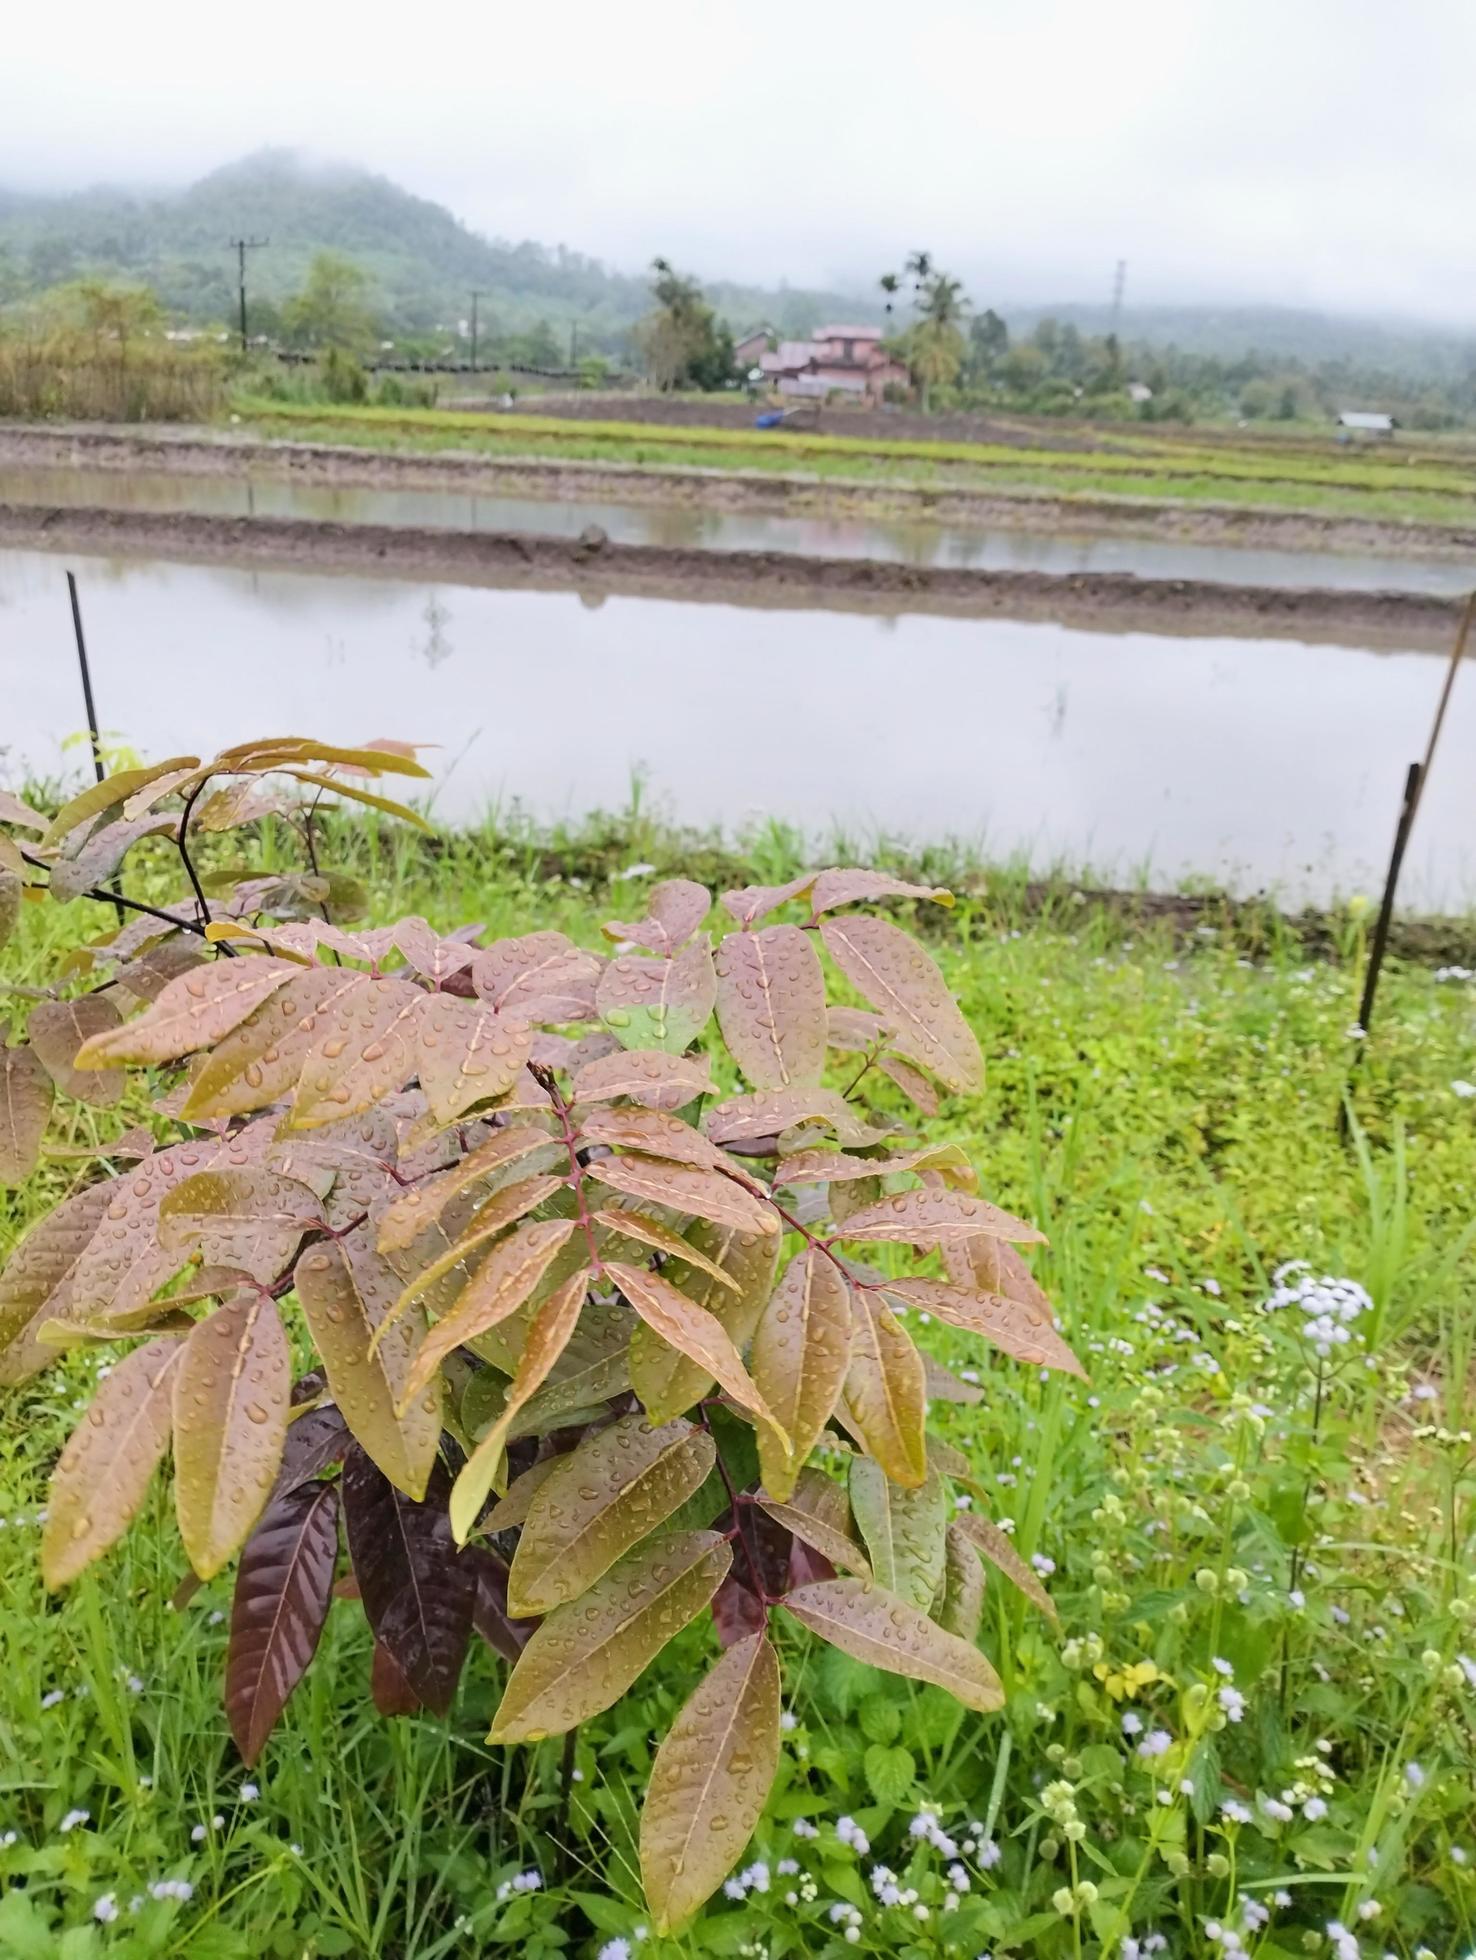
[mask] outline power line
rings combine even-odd
[[[250,250],[265,248],[271,241],[266,238],[248,238],[242,237],[228,241],[228,248],[236,250],[238,257],[239,327],[241,352],[246,354],[248,347],[246,277],[246,253]]]

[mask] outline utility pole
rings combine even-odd
[[[1116,262],[1111,305],[1111,333],[1114,339],[1118,339],[1119,334],[1127,268],[1126,260],[1121,259]]]
[[[238,257],[239,329],[241,353],[246,354],[248,346],[246,279],[246,254],[249,250],[265,248],[270,242],[268,238],[239,238],[228,241],[229,248],[236,250]]]
[[[479,289],[474,289],[471,294],[471,370],[477,372],[478,354],[478,304],[480,297],[486,295]]]

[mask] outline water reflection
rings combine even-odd
[[[588,525],[599,525],[613,540],[675,548],[777,551],[811,556],[866,557],[915,565],[1061,573],[1127,572],[1149,577],[1266,585],[1465,593],[1471,586],[1470,562],[1201,545],[1157,539],[995,530],[852,517],[776,516],[594,500],[549,501],[444,491],[317,487],[270,479],[193,477],[162,472],[0,468],[0,500],[57,505],[95,504],[155,512],[179,511],[491,531],[524,531],[576,538]]]
[[[76,559],[103,727],[154,756],[202,748],[289,726],[348,740],[387,734],[439,744],[442,815],[467,818],[514,797],[540,816],[576,816],[625,801],[633,768],[645,767],[653,793],[678,820],[733,828],[774,815],[814,833],[967,839],[1002,857],[1016,851],[1170,885],[1189,872],[1250,889],[1271,883],[1295,898],[1377,887],[1409,758],[1420,754],[1443,668],[1434,657],[1294,643],[1091,633],[1050,624],[764,610],[615,596],[592,608],[581,596]],[[76,767],[60,744],[82,721],[61,559],[40,553],[0,555],[0,775]],[[1406,872],[1407,903],[1464,904],[1476,900],[1476,686],[1458,685]]]

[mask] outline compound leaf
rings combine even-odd
[[[959,1094],[977,1092],[983,1087],[983,1066],[979,1046],[934,960],[907,934],[885,920],[867,915],[826,918],[819,928],[825,947],[840,970],[893,1027],[893,1044]]]

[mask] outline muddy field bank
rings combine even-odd
[[[1476,559],[1476,527],[1423,526],[1380,520],[1116,498],[1082,498],[850,483],[795,474],[640,467],[613,463],[494,458],[468,451],[417,453],[200,432],[188,433],[0,424],[0,498],[4,495],[4,469],[59,468],[115,473],[162,470],[184,476],[265,477],[323,487],[443,490],[551,501],[612,499],[645,505],[772,515],[850,517],[1062,535],[1137,537],[1196,544],[1443,559]]]
[[[1421,593],[1233,586],[1186,580],[1146,580],[1123,574],[1004,572],[762,552],[720,552],[610,542],[601,532],[588,539],[492,532],[0,503],[0,548],[82,551],[89,554],[403,578],[442,578],[465,584],[689,599],[760,608],[821,607],[834,610],[1047,620],[1105,631],[1340,641],[1364,646],[1438,650],[1448,646],[1459,617],[1460,602]]]

